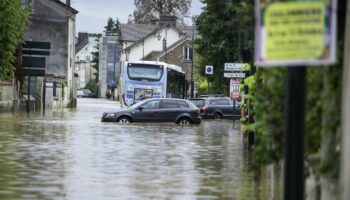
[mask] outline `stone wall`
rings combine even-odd
[[[13,110],[14,105],[13,96],[14,98],[13,90],[13,86],[12,82],[5,81],[1,81],[0,79],[0,112],[8,112]]]
[[[159,61],[164,61],[167,63],[174,64],[182,67],[183,70],[186,74],[186,78],[187,80],[191,80],[191,76],[192,62],[191,60],[185,60],[183,56],[183,48],[186,47],[191,47],[192,45],[192,40],[188,39],[179,45],[174,48],[170,50],[166,53],[166,56],[162,56]]]

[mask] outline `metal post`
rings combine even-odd
[[[285,140],[286,138],[285,159],[285,170],[284,193],[284,200],[300,200],[304,199],[304,171],[303,167],[304,155],[304,144],[305,104],[305,89],[306,83],[305,67],[288,67],[287,94],[286,133]]]
[[[113,69],[114,67],[113,76],[113,84],[112,91],[113,89],[112,94],[113,95],[112,99],[115,100],[115,63],[116,49],[116,45],[114,45],[113,48],[113,54],[114,52],[113,59]]]
[[[43,89],[43,95],[42,99],[43,103],[43,111],[45,111],[46,107],[46,78],[44,78]],[[63,87],[62,90],[64,89]]]
[[[191,60],[192,58],[191,67],[191,98],[195,97],[194,96],[194,82],[193,78],[194,68],[194,27],[192,24],[192,56]]]
[[[30,80],[31,82],[30,78],[32,77],[28,76],[28,84],[27,91],[28,95],[27,104],[27,111],[29,114],[30,110]]]
[[[233,122],[235,118],[235,102],[237,101],[233,100]]]
[[[209,95],[210,91],[210,75],[208,75],[208,90],[207,94]]]

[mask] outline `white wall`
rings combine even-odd
[[[98,46],[98,41],[95,41],[99,38],[94,36],[89,36],[88,39],[88,44],[82,48],[79,52],[76,53],[75,57],[75,61],[78,62],[80,61],[81,62],[83,61],[88,62],[92,60],[92,54],[90,53],[97,51],[96,46],[97,44]]]
[[[141,60],[149,54],[154,51],[163,51],[163,39],[166,39],[167,43],[166,41],[167,47],[168,47],[172,45],[179,40],[184,36],[179,34],[179,32],[175,29],[171,27],[169,28],[164,28],[159,31],[155,34],[148,37],[142,42],[138,44],[130,49],[129,61]],[[159,41],[157,37],[158,33],[161,37]]]
[[[68,104],[73,105],[71,106],[75,105],[76,97],[76,87],[74,77],[75,67],[74,63],[75,57],[75,16],[71,16],[68,21],[68,60],[67,58],[68,64],[67,62],[68,70],[68,75],[67,79],[68,85],[68,91],[65,97],[69,101],[64,102],[65,106],[67,106]]]

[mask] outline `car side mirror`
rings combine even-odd
[[[142,111],[144,108],[141,106],[139,106],[138,109],[140,111]]]

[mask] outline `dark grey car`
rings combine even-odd
[[[148,99],[137,103],[133,105],[126,109],[122,109],[116,112],[104,113],[101,120],[103,122],[118,122],[122,123],[139,122],[174,122],[181,125],[188,124],[200,124],[201,122],[200,110],[192,103],[190,101],[182,99],[174,99],[168,98],[166,99]]]
[[[201,111],[201,116],[204,118],[211,118],[215,119],[228,118],[233,118],[237,119],[240,118],[241,110],[241,109],[240,105],[238,101],[236,101],[235,106],[235,108],[233,108],[233,102],[230,98],[226,97],[207,97],[203,98],[194,98],[189,100],[196,105]]]

